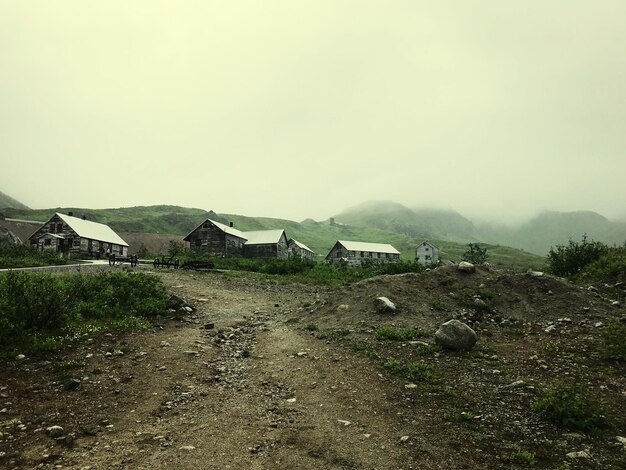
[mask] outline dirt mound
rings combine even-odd
[[[452,266],[445,266],[420,274],[407,274],[372,278],[344,288],[311,309],[310,321],[324,318],[325,322],[344,328],[354,328],[364,324],[409,323],[429,331],[448,319],[460,317],[480,328],[482,324],[496,323],[515,324],[533,324],[544,325],[567,317],[573,322],[589,322],[605,319],[615,313],[615,309],[596,292],[578,287],[561,278],[545,275],[517,274],[480,267],[473,273],[464,273]],[[378,315],[372,301],[379,296],[388,297],[397,306],[397,315]]]

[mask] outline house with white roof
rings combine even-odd
[[[416,261],[423,266],[438,263],[439,259],[439,248],[435,245],[427,240],[426,240],[416,247]]]
[[[352,266],[361,266],[366,263],[371,262],[391,263],[400,261],[400,252],[391,245],[386,244],[352,241],[346,241],[338,240],[325,258],[328,262],[335,264],[346,264]]]
[[[288,242],[289,252],[289,256],[295,258],[314,260],[316,256],[315,252],[307,246],[299,241],[292,238]]]
[[[76,217],[75,218],[70,211],[69,215],[56,213],[29,237],[30,244],[40,250],[53,251],[68,255],[81,253],[100,254],[110,253],[120,256],[128,256],[128,244],[107,225]]]
[[[245,232],[235,229],[232,223],[226,225],[211,219],[207,219],[185,237],[184,241],[189,243],[189,247],[194,250],[215,256],[241,256],[253,258],[277,258],[286,259],[288,255],[288,245],[286,233],[283,229],[252,231]]]

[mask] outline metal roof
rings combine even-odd
[[[290,239],[289,242],[292,242],[302,249],[306,250],[312,253],[314,253],[313,250],[312,250],[302,243],[294,239]]]
[[[283,229],[276,229],[274,230],[267,230],[255,231],[243,232],[244,237],[247,238],[245,245],[270,244],[274,244],[279,242],[283,234],[285,233]]]
[[[228,234],[245,240],[247,239],[244,234],[240,231],[234,228],[213,220],[207,218],[200,224],[189,233],[183,239],[187,241],[189,236],[201,227],[207,222],[209,222],[224,232]]]
[[[344,241],[340,240],[337,242],[342,245],[349,251],[359,251],[380,253],[401,254],[392,245],[388,244],[372,243],[368,242],[348,241]]]
[[[216,221],[209,219],[207,219],[207,220],[226,233],[235,236],[239,238],[247,239],[247,237],[244,232],[242,232],[234,228]]]
[[[68,225],[74,232],[81,237],[98,241],[125,246],[129,245],[107,225],[90,221],[60,213],[55,214]]]

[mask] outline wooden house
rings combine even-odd
[[[40,250],[48,250],[68,255],[81,253],[100,254],[104,255],[108,253],[123,256],[128,256],[128,244],[107,225],[75,217],[71,213],[67,215],[60,213],[56,213],[29,237],[30,245],[36,247]]]
[[[382,262],[387,263],[400,262],[400,255],[399,251],[389,244],[385,244],[353,241],[344,241],[338,240],[325,258],[329,263],[340,264],[346,264],[352,266],[361,266],[366,263],[371,262]]]
[[[273,258],[286,259],[288,255],[288,245],[285,230],[267,230],[243,232],[234,228],[232,224],[226,225],[211,219],[207,219],[185,237],[184,241],[188,242],[191,249],[214,256],[240,256],[254,258]]]
[[[315,260],[316,254],[312,250],[302,243],[294,239],[291,239],[288,241],[289,253],[290,258],[291,257],[311,260]]]
[[[207,219],[197,227],[184,238],[184,241],[189,242],[191,249],[215,256],[243,256],[243,247],[247,239],[242,232],[234,228],[232,223],[229,225],[225,225],[219,222],[209,219]]]
[[[244,245],[244,257],[251,258],[270,258],[287,259],[289,254],[288,247],[288,243],[285,231],[281,228],[276,230],[266,230],[242,232],[247,239]]]
[[[426,240],[416,247],[416,261],[423,265],[428,265],[439,262],[439,248],[427,240]]]

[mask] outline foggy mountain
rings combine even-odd
[[[5,194],[0,191],[0,210],[5,208],[22,209],[29,209],[27,206]]]
[[[475,224],[457,212],[448,210],[417,208],[413,209],[391,201],[369,201],[345,210],[334,217],[337,223],[359,226],[366,225],[401,234],[435,240],[444,240],[458,242],[483,242],[509,246],[545,256],[551,246],[567,243],[569,239],[580,240],[583,234],[587,234],[589,238],[609,244],[620,244],[626,241],[626,223],[611,221],[599,214],[591,211],[559,212],[553,211],[542,213],[521,225],[511,226],[485,222]]]

